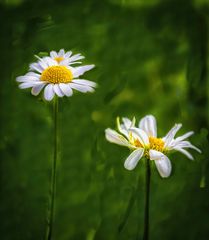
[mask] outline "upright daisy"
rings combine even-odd
[[[73,89],[84,93],[89,92],[93,92],[95,87],[96,87],[96,83],[88,80],[78,78],[87,71],[91,70],[95,65],[87,65],[76,67],[69,66],[72,64],[81,62],[74,62],[84,57],[79,54],[71,56],[72,52],[66,52],[66,54],[62,48],[59,53],[53,52],[55,51],[50,52],[50,57],[39,58],[37,62],[30,64],[29,72],[23,76],[17,77],[16,81],[20,83],[19,87],[22,89],[28,88],[32,88],[31,93],[36,96],[44,89],[44,97],[47,101],[51,101],[56,94],[59,97],[68,96],[68,97],[73,95]]]
[[[157,138],[157,126],[155,116],[149,115],[141,119],[139,123],[138,127],[129,124],[129,128],[126,128],[126,131],[124,131],[124,126],[118,122],[118,130],[122,135],[111,129],[106,129],[106,137],[108,141],[121,145],[129,147],[132,151],[128,158],[125,161],[124,167],[129,170],[133,170],[136,166],[140,159],[144,156],[150,160],[154,160],[157,169],[161,177],[165,178],[170,176],[172,167],[169,159],[167,156],[168,153],[172,151],[178,151],[186,155],[189,159],[193,160],[192,155],[185,148],[190,148],[195,150],[201,153],[200,149],[199,149],[185,139],[189,137],[195,132],[191,131],[179,137],[175,138],[175,136],[178,131],[182,126],[182,124],[175,124],[173,128],[169,131],[165,137],[161,138]]]

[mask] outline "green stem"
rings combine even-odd
[[[144,231],[143,240],[148,240],[149,238],[149,205],[150,189],[150,182],[151,174],[150,165],[150,161],[147,157],[146,159],[146,188],[145,192],[146,190],[145,197],[145,205],[144,222]]]
[[[55,211],[55,207],[56,189],[56,174],[57,168],[58,150],[58,98],[56,97],[55,96],[53,109],[54,127],[54,148],[53,157],[52,168],[51,179],[50,198],[50,204],[48,212],[49,210],[48,228],[46,240],[50,240],[52,239],[53,228]]]

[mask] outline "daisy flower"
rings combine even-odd
[[[65,53],[65,52],[61,50],[57,55],[65,57],[65,60],[68,60],[68,63],[64,64],[64,59],[63,61],[59,61],[50,57],[39,58],[37,62],[30,64],[29,72],[23,76],[19,76],[16,80],[20,83],[19,88],[24,89],[28,88],[32,88],[31,93],[36,96],[40,93],[43,88],[44,90],[44,97],[47,101],[51,101],[56,94],[59,97],[68,96],[68,97],[73,95],[73,89],[84,93],[89,92],[94,92],[94,88],[96,87],[96,83],[88,80],[78,78],[87,71],[91,70],[95,65],[86,65],[77,67],[73,67],[68,64],[72,63],[77,59],[78,61],[79,56],[70,59],[70,52]],[[51,52],[51,55],[55,54],[55,52]]]
[[[155,117],[151,115],[148,115],[140,120],[138,127],[128,124],[124,132],[124,122],[121,126],[118,119],[117,123],[118,129],[121,134],[111,129],[106,129],[106,139],[111,142],[120,145],[129,147],[132,151],[131,153],[125,161],[124,167],[129,170],[133,170],[136,166],[140,159],[144,156],[149,159],[154,161],[157,169],[161,177],[165,178],[170,176],[172,167],[169,159],[167,156],[168,153],[172,151],[178,151],[185,155],[190,159],[193,160],[193,156],[185,149],[189,148],[193,149],[201,153],[200,149],[199,149],[186,140],[189,137],[195,132],[192,131],[188,132],[183,135],[179,137],[175,138],[175,136],[178,131],[182,126],[182,124],[175,124],[173,128],[167,133],[165,137],[161,138],[157,138],[157,126]]]

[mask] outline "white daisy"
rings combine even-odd
[[[68,65],[66,66],[74,64],[83,63],[77,60],[80,60],[86,58],[79,53],[79,54],[72,55],[72,51],[69,51],[65,52],[64,49],[61,49],[59,52],[53,51],[50,52],[50,56],[53,60],[57,61],[60,65]]]
[[[126,160],[124,165],[126,169],[131,170],[135,168],[140,159],[144,156],[151,160],[154,160],[156,166],[159,173],[162,177],[166,177],[170,176],[172,167],[169,159],[166,155],[171,151],[178,151],[186,155],[189,159],[193,160],[192,155],[184,148],[192,148],[201,153],[200,149],[197,148],[188,141],[184,140],[193,134],[194,132],[191,131],[179,137],[174,138],[178,130],[181,128],[182,124],[176,124],[168,133],[165,137],[161,138],[157,138],[157,126],[155,116],[149,115],[141,119],[139,123],[139,128],[131,126],[125,133],[120,130],[121,126],[119,123],[119,130],[124,136],[120,135],[116,132],[107,128],[106,133],[106,137],[108,141],[131,148],[133,150],[132,152]],[[126,142],[123,140],[126,136]],[[131,147],[129,145],[132,143]]]
[[[87,71],[91,70],[95,65],[86,65],[77,67],[73,67],[66,65],[61,65],[61,63],[55,60],[50,57],[45,57],[43,58],[39,58],[38,62],[30,64],[30,68],[28,73],[26,75],[17,77],[16,81],[20,82],[19,88],[23,89],[28,88],[32,88],[31,93],[36,96],[40,93],[44,87],[44,98],[48,101],[52,100],[55,95],[60,97],[67,96],[72,96],[73,92],[73,89],[84,93],[89,92],[93,92],[95,87],[96,87],[96,83],[88,80],[82,79],[77,79]]]

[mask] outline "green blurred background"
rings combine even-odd
[[[173,169],[171,177],[167,179],[161,179],[153,165],[151,185],[150,220],[150,240],[182,239],[197,240],[209,240],[209,163],[208,126],[209,122],[207,62],[208,58],[208,19],[209,7],[208,0],[148,0],[89,0],[85,1],[21,0],[0,0],[0,20],[1,24],[0,45],[1,108],[0,115],[1,126],[0,143],[1,156],[0,167],[0,240],[17,240],[44,239],[46,224],[46,214],[50,179],[53,143],[52,103],[45,103],[40,96],[37,98],[31,95],[29,90],[19,90],[14,77],[27,73],[29,63],[34,61],[34,54],[62,48],[86,55],[85,64],[94,63],[97,68],[85,74],[85,78],[97,82],[99,86],[94,94],[75,93],[73,97],[60,99],[59,111],[60,145],[60,160],[58,166],[57,184],[56,215],[54,231],[54,240],[124,240],[141,239],[143,231],[144,183],[145,167],[143,161],[131,172],[125,170],[123,164],[130,150],[108,143],[104,137],[104,129],[108,127],[114,128],[116,116],[136,117],[137,121],[146,114],[154,114],[157,118],[159,135],[163,136],[177,122],[183,123],[183,127],[179,134],[192,130],[196,133],[191,139],[192,143],[204,150],[202,155],[192,151],[196,161],[191,161],[181,154],[177,153],[171,156]]]

